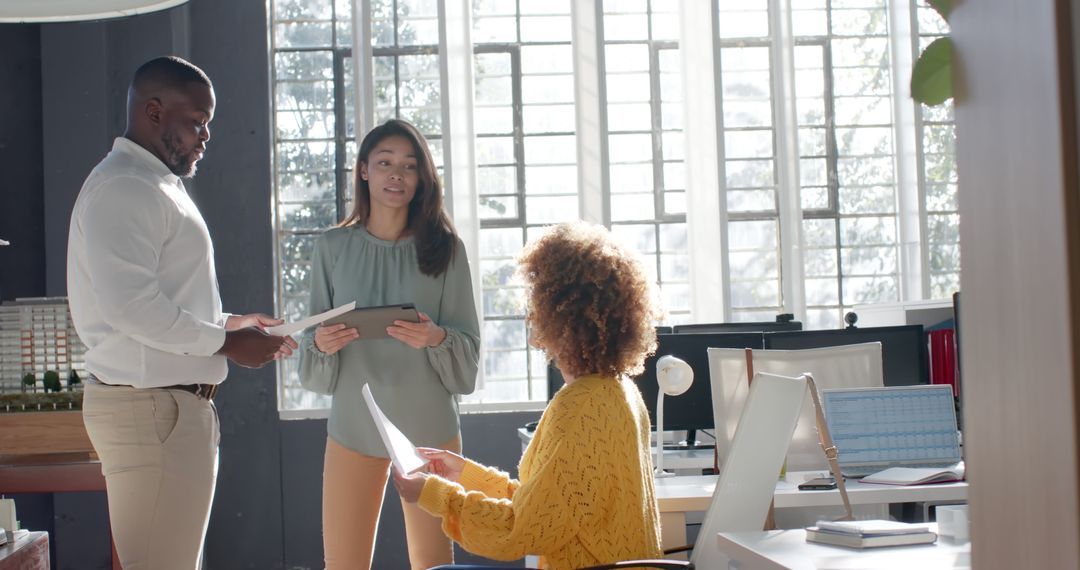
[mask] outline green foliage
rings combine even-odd
[[[53,370],[45,371],[43,383],[46,392],[60,392],[62,388],[58,371]]]
[[[914,99],[927,105],[939,105],[952,97],[952,70],[953,48],[950,37],[941,37],[932,42],[922,53],[913,68],[911,84],[912,95]]]
[[[952,4],[952,0],[927,0],[927,3],[940,14],[943,19],[947,20],[951,12]]]
[[[952,82],[952,73],[953,47],[951,40],[947,35],[935,40],[923,50],[913,67],[911,82],[912,99],[929,106],[939,105],[953,97]],[[947,20],[952,8],[952,0],[927,0],[927,2],[942,18]]]
[[[36,389],[36,380],[35,375],[31,372],[29,372],[24,375],[22,379],[23,389],[25,392],[26,387],[30,387],[32,389]]]
[[[67,380],[67,384],[69,391],[73,390],[75,386],[81,384],[81,379],[74,368],[69,373]]]
[[[10,412],[33,411],[45,411],[54,409],[58,410],[81,409],[83,396],[81,391],[74,392],[44,393],[28,393],[0,394],[0,413]]]

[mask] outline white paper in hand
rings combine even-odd
[[[420,456],[415,447],[402,432],[386,418],[376,403],[371,392],[369,385],[365,384],[362,389],[363,395],[381,437],[395,468],[404,474],[410,473],[424,466],[428,462]]]
[[[291,335],[323,322],[329,319],[353,310],[356,303],[354,301],[336,308],[290,323],[286,323],[266,328],[267,333],[274,336],[282,336]]]

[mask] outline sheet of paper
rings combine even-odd
[[[280,336],[292,335],[305,329],[323,322],[329,319],[355,309],[355,301],[341,306],[301,320],[270,327],[265,330],[269,335]]]
[[[414,446],[403,433],[386,418],[376,403],[371,392],[369,385],[365,384],[362,389],[363,395],[376,425],[377,429],[395,467],[402,473],[408,474],[424,466],[426,460],[421,457]]]

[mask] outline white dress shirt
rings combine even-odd
[[[224,345],[226,314],[222,313],[211,238],[204,220],[179,179],[154,154],[122,136],[116,139],[111,152],[91,172],[77,197],[70,223],[67,264],[67,285],[72,317],[77,331],[86,347],[85,368],[105,383],[148,388],[180,384],[219,383],[227,376],[227,358],[214,354]]]

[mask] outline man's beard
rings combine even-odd
[[[188,178],[193,177],[197,169],[194,149],[186,153],[184,152],[180,138],[171,130],[164,133],[162,137],[162,142],[166,151],[166,165],[172,173],[179,177]]]

